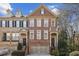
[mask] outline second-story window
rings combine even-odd
[[[55,26],[55,21],[53,20],[51,20],[51,26],[55,27],[53,26]]]
[[[44,39],[48,39],[48,30],[44,30]]]
[[[29,27],[34,27],[34,19],[30,20],[29,21]]]
[[[30,39],[34,39],[34,30],[30,30],[29,34],[30,38]]]
[[[49,24],[48,19],[45,19],[44,22],[44,27],[48,27]]]
[[[37,30],[37,37],[36,35],[37,39],[41,39],[41,30]]]
[[[41,27],[41,20],[37,19],[39,20],[35,20],[37,21],[36,24],[37,22],[37,27]]]

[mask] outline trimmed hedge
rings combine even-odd
[[[50,53],[50,55],[58,56],[59,55],[59,51],[56,49],[57,50],[52,50]]]
[[[22,50],[22,44],[20,43],[18,43],[17,49],[20,50]]]
[[[14,56],[25,56],[25,51],[21,51],[17,50],[19,51],[13,51],[11,55]]]

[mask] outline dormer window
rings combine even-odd
[[[41,9],[41,14],[44,14],[44,9]]]

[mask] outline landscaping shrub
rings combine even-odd
[[[13,51],[11,55],[14,56],[25,56],[25,51]]]
[[[69,54],[71,56],[79,56],[79,51],[74,51]]]
[[[53,50],[49,53],[52,55],[57,56],[59,55],[59,51],[56,49],[57,50]]]
[[[22,50],[22,44],[20,43],[18,43],[17,49],[20,50]]]

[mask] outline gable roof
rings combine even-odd
[[[54,14],[56,13],[54,13],[43,4],[41,4],[37,9],[27,16],[49,16],[58,17]],[[41,14],[40,12],[42,8],[45,10],[45,14]]]

